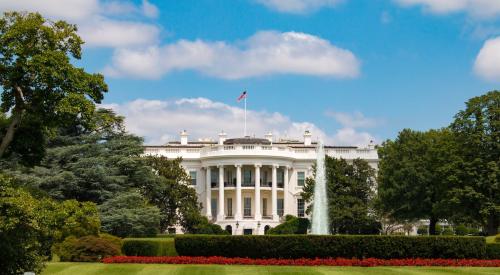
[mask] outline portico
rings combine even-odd
[[[288,140],[274,142],[271,134],[266,135],[266,139],[246,137],[244,138],[226,139],[226,133],[219,134],[219,142],[210,141],[188,142],[188,136],[186,132],[181,132],[181,142],[173,142],[163,146],[151,146],[146,148],[145,154],[160,155],[170,158],[182,157],[182,164],[191,177],[191,185],[196,191],[203,208],[203,212],[209,219],[234,235],[249,234],[263,234],[268,229],[280,224],[283,216],[288,214],[300,217],[307,217],[305,201],[300,196],[307,177],[313,176],[313,166],[317,156],[316,145],[311,140],[311,133],[306,130],[303,142]],[[378,162],[378,155],[373,145],[363,148],[325,146],[325,153],[331,156],[345,159],[349,161],[358,158],[366,159],[376,170]]]

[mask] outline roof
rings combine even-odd
[[[233,144],[262,144],[271,145],[271,143],[268,139],[260,138],[245,137],[243,138],[236,138],[228,139],[224,141],[224,144],[232,145]]]

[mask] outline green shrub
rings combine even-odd
[[[441,233],[441,235],[449,236],[454,235],[454,231],[449,227],[445,228]]]
[[[417,232],[418,235],[428,235],[428,226],[424,225],[422,225],[418,227]]]
[[[476,236],[480,236],[481,234],[480,230],[478,228],[472,227],[473,228],[469,228],[468,230],[469,235]]]
[[[123,244],[123,239],[119,237],[111,235],[112,234],[105,233],[101,233],[100,232],[99,237],[112,243],[116,245],[116,246],[120,248],[120,252]]]
[[[488,259],[500,259],[500,243],[488,243],[490,244],[486,244],[486,254]]]
[[[53,252],[59,256],[61,261],[78,262],[96,262],[108,256],[116,256],[121,254],[119,246],[107,239],[94,236],[85,236],[78,239],[72,236],[65,239],[62,243],[54,245]]]
[[[122,250],[125,255],[130,256],[176,256],[177,254],[174,243],[174,238],[128,238],[123,241]]]
[[[270,235],[295,234],[306,234],[310,223],[308,219],[304,218],[298,218],[294,216],[288,214],[285,218],[285,222],[279,225],[274,228],[272,228],[266,233]]]
[[[500,243],[500,234],[497,234],[494,240],[494,242],[499,243]]]
[[[180,256],[215,256],[261,258],[314,258],[319,257],[366,258],[371,257],[387,259],[398,258],[483,258],[485,254],[485,240],[481,237],[426,236],[418,237],[403,236],[351,235],[336,235],[330,236],[308,235],[286,235],[274,236],[270,235],[260,236],[208,236],[180,235],[175,237],[175,247]]]
[[[456,235],[460,236],[464,236],[468,234],[469,232],[468,228],[465,225],[461,224],[456,226],[454,231]]]

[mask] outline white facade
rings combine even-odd
[[[192,178],[192,185],[196,190],[199,200],[203,206],[203,213],[214,222],[218,224],[224,229],[229,229],[234,235],[249,234],[264,234],[266,229],[277,226],[284,215],[305,216],[305,206],[300,195],[306,178],[312,176],[312,167],[316,160],[316,143],[312,142],[311,135],[307,130],[302,141],[281,140],[276,142],[272,141],[272,134],[267,134],[265,139],[245,137],[245,138],[227,139],[225,133],[220,133],[218,142],[212,141],[206,141],[188,142],[188,134],[184,130],[181,134],[181,142],[170,142],[166,145],[160,146],[145,146],[145,154],[165,156],[171,158],[183,157],[183,165]],[[367,160],[372,167],[377,169],[378,161],[378,155],[376,150],[372,145],[368,145],[364,148],[340,146],[325,146],[325,153],[330,156],[350,160],[358,158]]]

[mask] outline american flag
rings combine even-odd
[[[237,99],[238,102],[241,101],[241,100],[246,98],[247,97],[247,93],[245,90]]]

